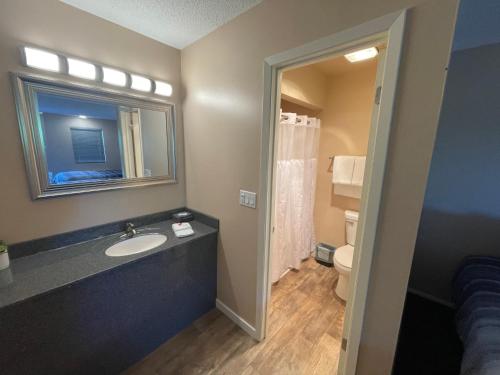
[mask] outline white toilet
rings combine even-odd
[[[339,275],[337,286],[335,291],[339,298],[345,301],[347,299],[348,295],[349,280],[351,272],[353,257],[357,226],[359,214],[355,211],[350,211],[345,211],[346,237],[347,244],[336,249],[334,255],[334,268],[338,271]]]

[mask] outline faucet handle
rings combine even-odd
[[[134,224],[130,222],[127,222],[126,225],[125,233],[127,237],[134,237],[132,236],[136,235],[137,231],[138,230],[134,229]]]

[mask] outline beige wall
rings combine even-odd
[[[54,0],[16,0],[2,2],[0,14],[0,155],[2,176],[0,200],[0,238],[10,243],[22,241],[131,217],[160,211],[185,205],[185,192],[183,160],[183,132],[180,106],[177,107],[177,144],[179,184],[89,194],[34,201],[30,198],[13,96],[8,71],[21,71],[19,46],[29,43],[90,59],[135,72],[149,75],[172,83],[174,91],[173,102],[180,104],[180,51],[157,42]]]
[[[346,71],[336,75],[326,75],[315,65],[311,65],[289,70],[283,73],[281,84],[281,95],[287,99],[282,101],[281,108],[286,112],[294,112],[298,114],[317,117],[322,120],[319,153],[316,196],[314,216],[317,241],[340,247],[345,244],[345,225],[344,214],[345,210],[359,210],[360,200],[352,198],[335,195],[331,184],[332,174],[329,157],[336,155],[366,155],[373,103],[377,65],[373,63],[359,67],[353,67],[351,71]]]
[[[391,368],[427,175],[437,123],[457,4],[457,0],[392,0],[370,1],[312,0],[267,0],[182,51],[182,76],[186,92],[183,104],[186,136],[187,200],[189,206],[221,218],[219,261],[218,298],[251,324],[255,324],[256,308],[256,276],[258,211],[238,205],[239,189],[258,190],[259,178],[260,130],[262,125],[263,63],[264,58],[408,6],[416,5],[409,14],[391,137],[377,239],[361,345],[358,369],[358,374],[388,374]]]
[[[282,112],[295,113],[299,115],[306,115],[310,117],[320,118],[321,116],[321,110],[308,108],[294,102],[288,101],[290,100],[281,99],[281,108]]]
[[[300,68],[287,71],[283,73],[281,83],[281,94],[283,98],[288,99],[304,106],[314,109],[319,109],[324,108],[327,92],[327,83],[326,76],[313,66],[306,66]]]
[[[359,199],[341,196],[333,193],[331,162],[328,157],[338,155],[366,155],[375,89],[376,70],[378,66],[374,64],[362,69],[329,78],[326,102],[321,115],[321,125],[316,194],[314,217],[317,241],[339,247],[345,244],[345,221],[344,214],[345,210],[352,210],[359,211]]]

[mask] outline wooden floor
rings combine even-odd
[[[336,270],[321,266],[310,259],[304,262],[300,271],[289,271],[272,289],[267,338],[262,342],[256,342],[226,317],[216,310],[210,312],[156,350],[144,359],[126,371],[126,375],[187,374],[240,374],[244,375],[291,374],[336,374],[344,315],[345,304],[334,293],[337,277]]]

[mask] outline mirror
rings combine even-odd
[[[128,187],[175,182],[175,152],[173,114],[173,105],[147,98],[126,97],[97,88],[91,89],[65,83],[56,82],[31,76],[13,75],[21,134],[33,198],[38,198]]]

